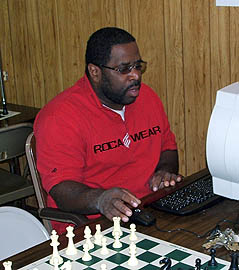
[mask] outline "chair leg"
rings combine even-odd
[[[9,164],[10,170],[10,172],[18,175],[21,175],[21,173],[19,159],[17,158],[13,158],[15,159],[10,160]]]
[[[30,176],[30,170],[28,164],[26,164],[26,166],[24,168],[23,177],[26,178],[29,176]]]

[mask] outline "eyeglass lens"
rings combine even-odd
[[[122,74],[126,74],[130,73],[133,68],[137,70],[140,70],[142,73],[145,72],[146,68],[146,62],[137,62],[131,65],[126,66],[119,68],[119,72]]]

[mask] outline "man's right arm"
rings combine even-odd
[[[50,190],[50,194],[55,201],[59,209],[66,211],[87,215],[100,213],[107,217],[110,221],[115,216],[120,216],[123,222],[127,222],[132,214],[131,207],[135,208],[140,204],[140,200],[127,190],[126,189],[116,188],[108,189],[108,190],[92,188],[84,184],[69,180],[68,181],[64,181],[56,185]]]

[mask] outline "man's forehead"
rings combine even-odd
[[[113,46],[111,50],[111,54],[109,63],[115,64],[130,63],[134,62],[140,59],[141,59],[138,47],[136,43],[137,42],[129,42],[131,43],[122,44],[118,44]]]

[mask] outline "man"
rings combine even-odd
[[[124,30],[112,27],[107,27],[94,32],[87,42],[85,75],[72,87],[62,92],[46,105],[38,115],[34,125],[37,147],[37,166],[42,178],[43,187],[48,192],[48,206],[57,207],[63,210],[88,215],[102,214],[111,220],[115,216],[120,216],[123,222],[127,222],[132,214],[132,207],[137,207],[140,203],[140,198],[163,187],[172,186],[182,180],[178,173],[178,157],[175,137],[171,130],[161,102],[156,93],[150,88],[141,82],[142,73],[146,70],[146,63],[142,59],[134,37]],[[54,224],[60,234],[65,229],[61,224]]]

